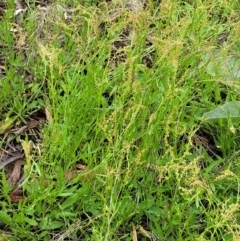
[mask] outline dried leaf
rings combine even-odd
[[[0,169],[1,169],[5,166],[11,163],[12,162],[13,162],[21,158],[22,157],[22,153],[18,152],[14,154],[14,156],[8,159],[1,162],[0,163]]]
[[[125,2],[128,9],[129,7],[129,10],[136,13],[137,12],[138,12],[142,10],[144,5],[144,1],[142,0],[134,0],[128,1],[130,0],[125,0]]]
[[[76,168],[81,170],[85,170],[86,169],[86,165],[80,164],[76,164]]]
[[[94,170],[90,171],[86,169],[87,170],[82,171],[81,174],[81,179],[82,181],[90,183],[94,181],[96,177],[97,173],[96,170]]]
[[[7,181],[8,185],[15,185],[19,179],[21,174],[21,159],[20,159],[15,162],[13,170],[10,176]]]
[[[77,172],[75,171],[67,171],[65,174],[65,178],[67,181],[71,181],[77,177]]]
[[[50,124],[53,120],[53,118],[51,114],[48,109],[49,108],[45,108],[46,119],[47,119]]]
[[[152,238],[148,231],[147,231],[141,226],[139,226],[139,230],[143,235],[151,240]]]
[[[24,9],[17,9],[16,11],[15,9],[14,16],[17,16],[19,13],[24,12]]]
[[[9,194],[10,198],[13,203],[17,203],[24,200],[23,195],[23,191],[19,189],[16,190]]]
[[[19,135],[23,133],[28,127],[26,126],[24,126],[16,130],[12,131],[12,133],[16,134],[14,135]]]
[[[26,33],[23,32],[19,32],[18,38],[16,42],[17,49],[18,48],[19,48],[23,46],[24,44],[25,46],[26,37],[27,37]]]
[[[135,226],[133,226],[133,241],[138,241],[137,234],[137,232]]]

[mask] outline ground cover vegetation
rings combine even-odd
[[[227,1],[199,0],[126,1],[122,0],[94,1],[87,0],[19,1],[2,1],[0,5],[0,148],[0,240],[125,240],[159,240],[163,241],[186,240],[240,240],[239,190],[240,166],[240,106],[239,101],[240,81],[240,4],[238,0]]]

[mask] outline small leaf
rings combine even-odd
[[[61,206],[62,210],[66,209],[68,207],[73,205],[74,203],[78,202],[78,198],[76,194],[73,194],[73,195],[69,197],[65,200]]]
[[[4,120],[5,121],[0,122],[0,134],[3,134],[4,133],[6,129],[10,128],[14,122],[14,119],[12,119],[8,117]]]
[[[32,226],[36,226],[39,224],[33,219],[29,219],[31,218],[24,217],[25,221]]]
[[[72,212],[64,211],[60,213],[59,212],[59,217],[65,217],[63,218],[70,217],[76,217],[76,214]],[[57,215],[56,216],[57,218]]]
[[[73,193],[72,192],[69,192],[65,193],[61,193],[57,195],[60,197],[65,197],[73,195]]]
[[[202,117],[203,120],[206,121],[216,121],[220,119],[227,119],[229,118],[240,119],[240,101],[231,101],[233,102],[228,102],[223,105],[219,106],[215,109],[209,112],[204,113]]]
[[[0,211],[0,221],[4,223],[5,224],[9,225],[12,224],[12,218],[7,214],[8,213],[4,211]]]
[[[62,222],[58,221],[54,221],[50,223],[45,227],[45,229],[50,230],[56,229],[61,227],[65,224]]]
[[[48,225],[48,218],[46,217],[42,219],[39,225],[41,229],[46,229],[46,228]]]

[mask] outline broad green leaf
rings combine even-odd
[[[221,50],[214,50],[202,56],[202,64],[206,66],[206,69],[207,73],[214,77],[220,77],[227,81],[233,81],[240,80],[240,56],[235,55],[231,55],[223,56],[220,51]]]
[[[219,106],[215,109],[209,112],[204,113],[202,117],[203,120],[206,121],[216,121],[220,119],[229,119],[227,118],[236,119],[240,119],[240,101],[231,101],[233,102],[228,102],[223,105]]]

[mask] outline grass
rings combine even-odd
[[[13,203],[9,195],[12,188],[7,185],[5,172],[1,169],[0,218],[2,240],[161,240],[207,240],[240,240],[239,191],[240,168],[239,163],[240,132],[239,125],[240,121],[231,119],[206,122],[201,119],[204,114],[229,101],[238,101],[239,78],[225,80],[219,72],[213,74],[207,66],[213,59],[204,61],[206,55],[215,50],[220,51],[221,56],[240,55],[239,48],[240,5],[238,1],[212,0],[183,1],[177,0],[147,1],[144,10],[132,12],[120,1],[70,1],[58,1],[44,8],[28,2],[26,13],[19,15],[18,24],[14,23],[15,6],[10,3],[0,23],[1,32],[0,41],[1,53],[0,108],[0,142],[2,150],[9,150],[9,144],[20,145],[25,154],[23,190],[24,196],[22,201]],[[4,138],[5,131],[27,125],[28,121],[41,118],[46,119],[33,133],[25,132],[19,135],[11,134]],[[227,40],[219,46],[218,40],[221,33],[229,33]],[[29,151],[32,142],[34,151]]]

